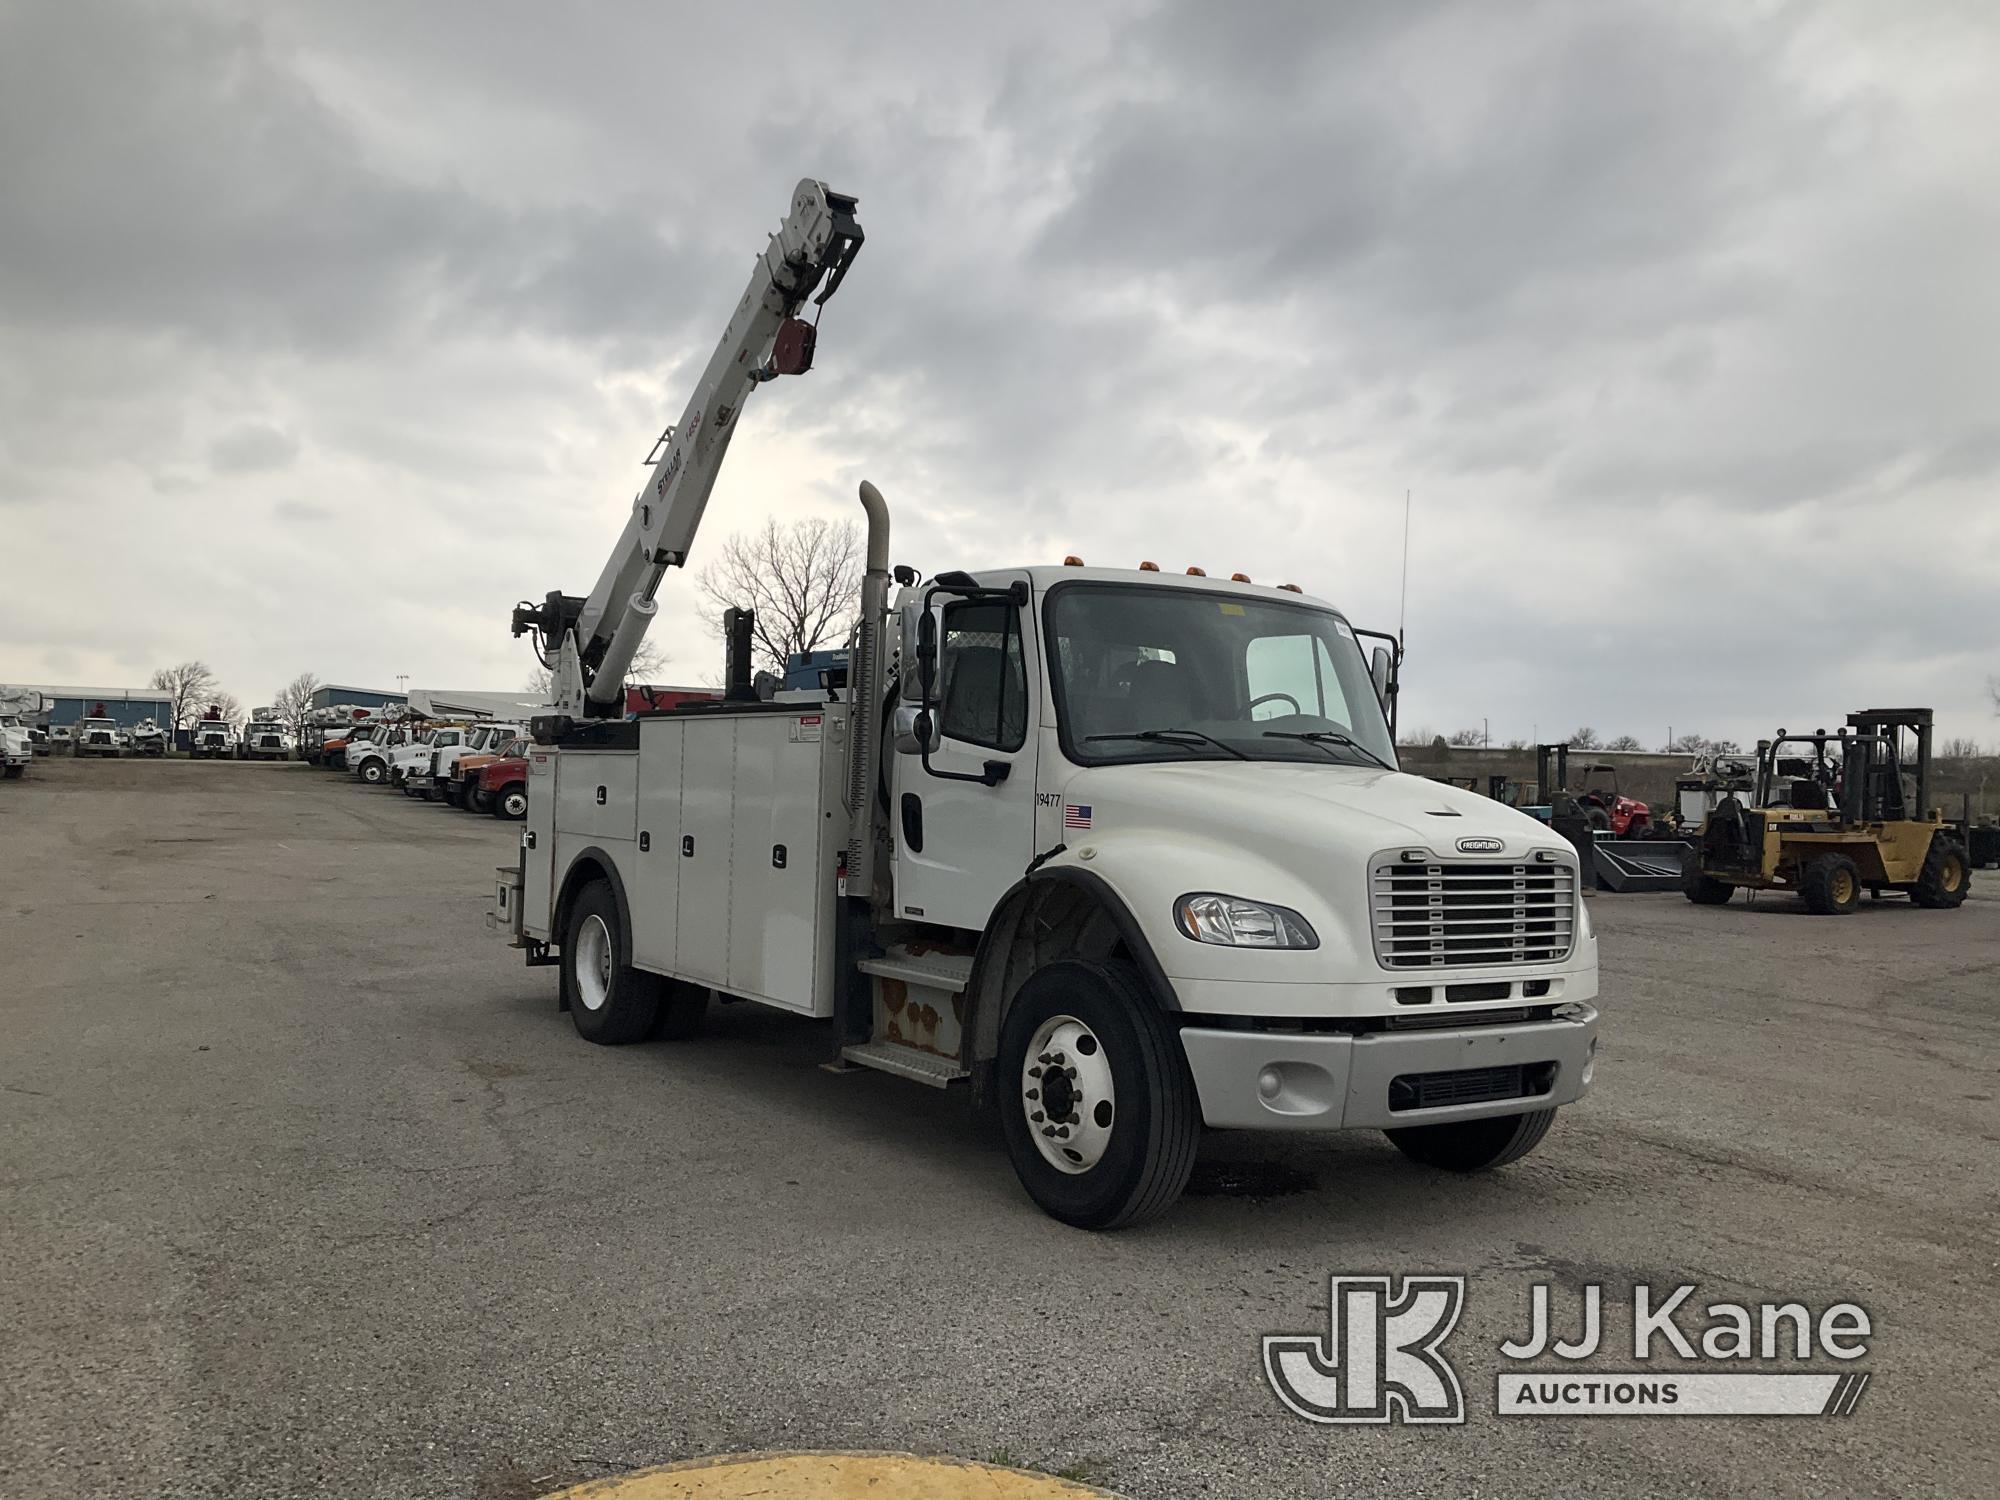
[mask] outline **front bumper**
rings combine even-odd
[[[1572,1002],[1551,1020],[1421,1031],[1384,1031],[1358,1035],[1186,1028],[1179,1033],[1207,1124],[1217,1128],[1288,1130],[1398,1128],[1512,1114],[1571,1103],[1584,1095],[1592,1079],[1599,1013],[1591,1006]],[[1467,1103],[1428,1104],[1422,1100],[1451,1096],[1460,1085],[1470,1095],[1501,1086],[1503,1093]],[[1518,1068],[1519,1089],[1504,1092],[1509,1070]]]

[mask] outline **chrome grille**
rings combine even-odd
[[[1371,872],[1371,913],[1376,955],[1385,968],[1400,969],[1553,962],[1566,958],[1573,944],[1577,890],[1575,867],[1568,863],[1504,862],[1407,862],[1394,858],[1378,861]]]

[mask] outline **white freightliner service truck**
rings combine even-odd
[[[693,1033],[714,994],[832,1021],[840,1059],[942,1087],[961,1080],[998,1110],[1011,1160],[1031,1197],[1059,1220],[1096,1229],[1137,1222],[1169,1207],[1187,1180],[1201,1129],[1379,1129],[1418,1163],[1467,1172],[1517,1159],[1589,1085],[1596,1045],[1597,953],[1571,846],[1534,819],[1488,799],[1397,771],[1387,711],[1396,691],[1393,643],[1372,649],[1329,602],[1240,580],[1063,565],[920,574],[890,565],[888,508],[866,483],[867,567],[846,688],[812,702],[762,702],[748,688],[748,632],[737,621],[723,703],[621,719],[623,675],[667,568],[683,564],[744,398],[758,382],[809,368],[813,341],[796,315],[809,294],[831,295],[862,241],[852,202],[809,180],[801,185],[593,592],[517,607],[513,623],[554,671],[556,713],[536,721],[519,866],[502,870],[493,919],[534,962],[558,965],[560,1002],[584,1038],[606,1044]]]

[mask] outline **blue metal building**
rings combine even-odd
[[[149,718],[163,726],[169,722],[172,706],[171,697],[155,688],[97,688],[61,685],[23,684],[31,690],[41,692],[46,704],[45,715],[48,726],[72,725],[85,716],[110,717],[122,727],[130,728]]]

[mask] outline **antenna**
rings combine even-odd
[[[1411,504],[1411,492],[1406,488],[1402,563],[1401,594],[1399,600],[1399,626],[1397,636],[1399,646],[1405,644],[1405,630],[1407,603],[1407,590]]]

